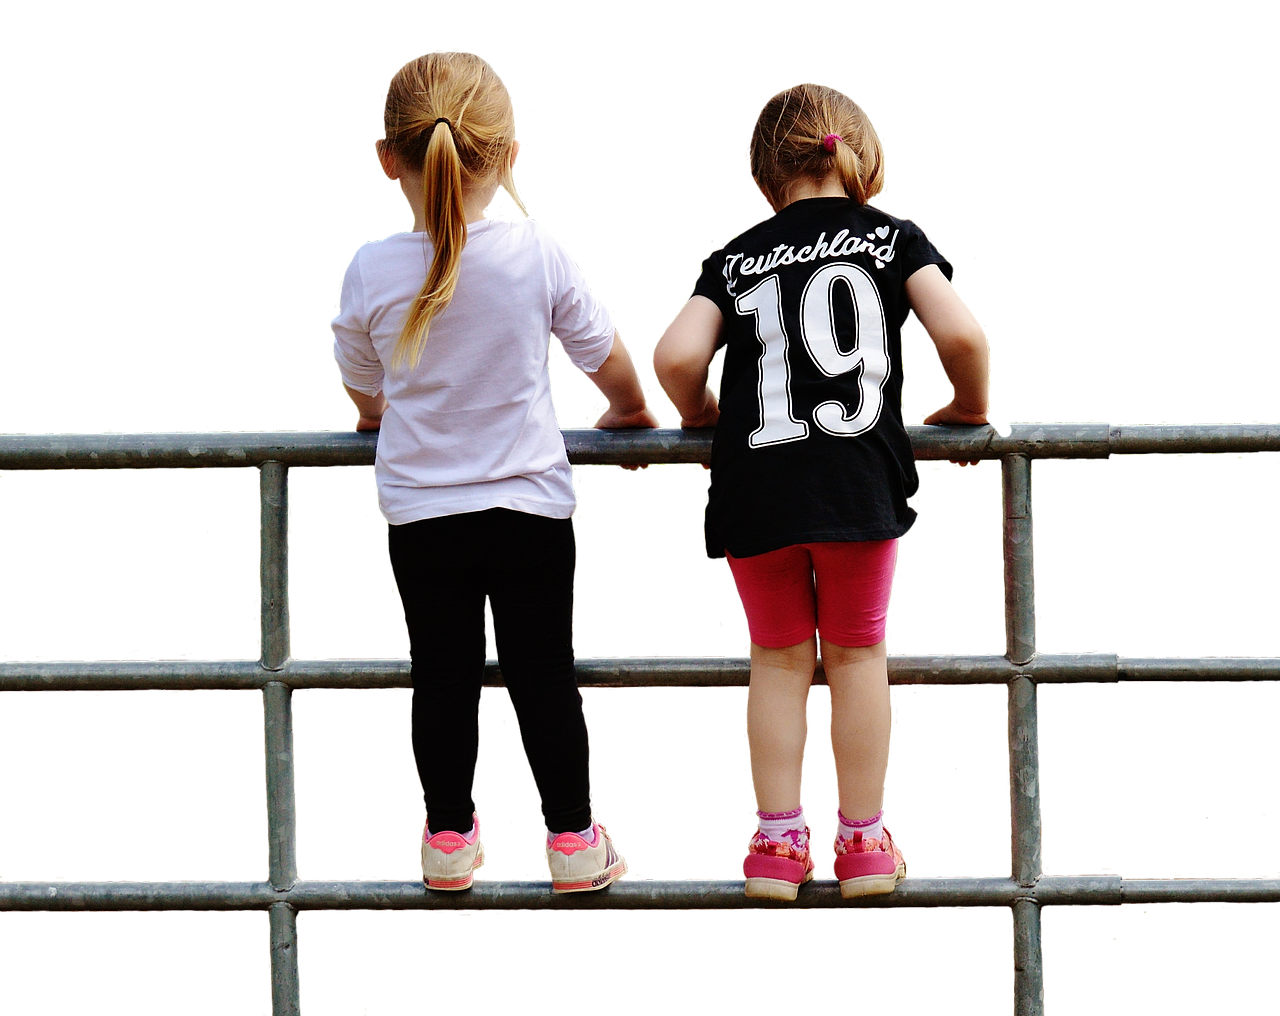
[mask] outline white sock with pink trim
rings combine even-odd
[[[587,842],[589,846],[595,846],[597,842],[597,838],[595,830],[596,827],[594,821],[585,829],[575,834],[581,837]],[[556,837],[563,834],[559,833],[554,833],[549,830],[547,832],[547,844],[549,847]]]
[[[784,843],[797,848],[805,848],[808,844],[807,828],[802,808],[798,808],[790,811],[776,813],[757,811],[758,822],[760,833],[773,842]]]
[[[869,839],[883,840],[883,809],[869,818],[852,820],[848,818],[838,808],[838,832],[841,837],[847,840],[852,840],[856,833],[861,833],[864,840]]]

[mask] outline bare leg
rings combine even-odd
[[[751,671],[748,704],[748,732],[753,780],[758,808],[766,812],[782,812],[799,808],[802,764],[807,728],[806,713],[807,697],[816,665],[816,643],[813,637],[797,645],[779,649],[751,645]]]
[[[890,737],[890,704],[885,641],[866,647],[843,647],[821,640],[821,653],[831,695],[831,734],[837,774],[840,809],[848,819],[868,818],[881,811]],[[755,678],[754,656],[752,682]]]

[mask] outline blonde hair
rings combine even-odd
[[[775,208],[788,204],[788,192],[795,181],[803,177],[819,182],[835,170],[847,196],[863,205],[882,190],[884,156],[878,136],[864,111],[843,93],[831,88],[808,83],[795,86],[771,98],[760,114],[751,139],[750,164],[753,178]]]
[[[395,156],[403,168],[422,171],[426,232],[434,248],[425,281],[407,314],[391,360],[393,368],[418,365],[434,317],[449,305],[456,287],[466,232],[463,190],[497,179],[524,212],[512,178],[511,155],[515,141],[513,105],[502,81],[482,58],[469,53],[431,53],[406,63],[390,82],[384,114],[385,138],[381,147]]]

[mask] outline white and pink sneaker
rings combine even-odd
[[[473,827],[468,835],[446,830],[432,835],[425,825],[422,839],[421,856],[424,883],[429,889],[449,891],[467,890],[473,885],[473,871],[484,863],[483,845],[480,841],[478,818],[473,815]]]
[[[598,890],[607,886],[627,872],[626,860],[617,852],[603,826],[593,821],[594,845],[578,833],[566,832],[556,835],[547,846],[546,853],[552,880],[553,893],[563,893]]]

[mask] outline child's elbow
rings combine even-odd
[[[682,350],[677,339],[669,332],[664,335],[655,348],[653,356],[653,368],[660,382],[688,373],[693,366],[686,352]]]
[[[958,328],[939,338],[937,344],[941,353],[945,356],[956,356],[969,358],[978,357],[986,357],[988,353],[988,342],[984,331],[975,321],[964,327]]]

